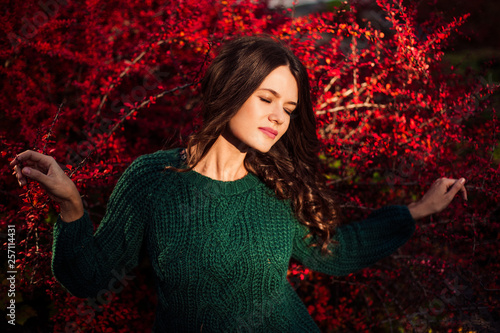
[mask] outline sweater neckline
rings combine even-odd
[[[190,170],[179,174],[196,187],[209,192],[224,195],[234,195],[242,193],[257,186],[260,182],[260,180],[257,176],[250,172],[242,178],[232,181],[224,181],[213,179],[194,170]],[[182,150],[186,149],[182,147],[177,149],[176,155],[179,159],[179,164],[181,168],[187,168],[187,164],[185,162],[185,155]]]

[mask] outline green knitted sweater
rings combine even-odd
[[[335,236],[339,243],[333,250],[333,256],[322,256],[317,248],[308,247],[311,237],[306,242],[302,238],[308,231],[294,216],[289,200],[278,200],[274,193],[252,172],[237,181],[221,181],[212,179],[194,171],[179,173],[164,169],[165,165],[186,166],[179,147],[140,156],[124,172],[111,194],[105,214],[95,234],[87,210],[81,218],[70,223],[63,222],[59,216],[54,228],[52,271],[57,280],[72,294],[78,297],[94,297],[119,290],[120,282],[127,284],[126,274],[138,263],[140,247],[144,242],[157,280],[158,304],[153,331],[161,332],[320,332],[303,303],[287,280],[287,270],[292,257],[312,269],[332,275],[346,275],[364,268],[389,255],[408,240],[414,231],[415,223],[406,206],[386,206],[373,212],[367,219],[339,227]]]

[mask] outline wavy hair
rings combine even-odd
[[[309,81],[306,68],[284,43],[269,36],[248,36],[237,38],[225,44],[209,67],[201,83],[202,100],[203,104],[202,111],[203,126],[188,138],[186,152],[186,162],[189,167],[183,170],[169,165],[165,168],[179,172],[191,171],[206,154],[216,140],[224,131],[230,120],[270,73],[279,66],[287,66],[296,80],[298,87],[298,103],[292,114],[288,130],[268,152],[264,153],[249,148],[244,161],[245,168],[259,177],[269,188],[273,189],[279,199],[290,199],[296,218],[310,230],[306,238],[314,235],[318,236],[311,246],[319,246],[322,253],[330,253],[327,247],[331,242],[337,226],[341,224],[340,210],[332,191],[326,185],[326,180],[322,175],[318,156],[320,147],[316,132],[316,121],[312,106]],[[191,154],[192,146],[197,146]]]

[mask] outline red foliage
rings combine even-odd
[[[150,1],[13,1],[0,18],[3,34],[0,47],[3,115],[1,129],[2,189],[1,230],[6,233],[8,224],[15,224],[16,278],[16,322],[27,327],[37,325],[46,329],[103,332],[124,330],[143,331],[151,327],[155,294],[139,271],[135,283],[96,311],[61,288],[50,272],[52,229],[58,210],[40,187],[30,182],[27,192],[19,189],[7,163],[18,153],[28,148],[52,155],[67,171],[81,192],[94,222],[98,223],[115,182],[131,161],[140,155],[161,149],[166,141],[185,137],[200,123],[192,121],[199,109],[198,83],[216,48],[231,36],[267,33],[285,40],[309,69],[325,173],[340,197],[347,216],[357,220],[373,209],[389,203],[408,203],[419,198],[437,177],[466,177],[469,201],[466,205],[458,199],[442,214],[419,222],[416,234],[398,253],[361,272],[339,279],[318,274],[293,265],[289,275],[313,317],[325,331],[424,330],[430,328],[440,331],[462,327],[478,330],[492,322],[492,312],[499,307],[498,299],[489,293],[498,290],[498,258],[500,182],[498,151],[498,120],[489,98],[499,88],[476,73],[461,74],[441,60],[450,35],[466,20],[468,13],[447,23],[436,19],[416,24],[417,8],[386,0],[377,1],[388,25],[385,33],[357,19],[356,7],[345,6],[332,11],[294,18],[291,10],[269,8],[266,1],[243,0],[162,2]],[[7,269],[0,273],[5,281]]]

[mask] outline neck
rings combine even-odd
[[[246,149],[239,149],[222,134],[214,143],[207,153],[195,166],[193,170],[203,175],[216,180],[225,181],[234,181],[242,178],[249,173],[244,166],[244,160],[247,153]],[[196,146],[192,146],[192,152],[196,151]]]

